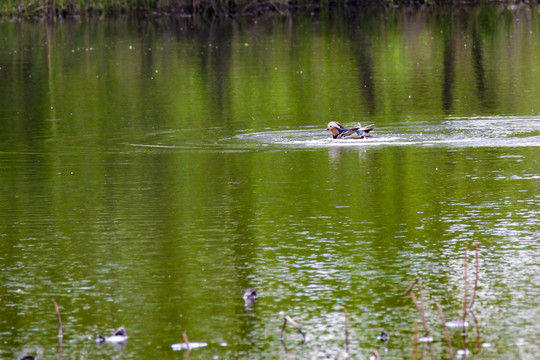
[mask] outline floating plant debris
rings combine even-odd
[[[208,346],[208,344],[204,342],[190,342],[189,344],[183,343],[176,343],[171,345],[172,350],[175,351],[186,350],[190,350],[194,349]]]
[[[177,351],[184,350],[189,351],[193,349],[204,347],[208,345],[206,342],[190,342],[188,338],[186,333],[185,332],[182,334],[184,341],[183,343],[176,343],[171,345],[171,347],[173,351]]]
[[[462,328],[464,325],[465,327],[469,326],[469,323],[467,321],[459,320],[452,320],[445,323],[445,325],[449,328]]]
[[[429,343],[429,342],[433,342],[433,337],[429,336],[423,336],[425,337],[421,337],[417,340],[420,342]]]

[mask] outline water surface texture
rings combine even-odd
[[[185,332],[191,341],[208,344],[191,350],[190,359],[316,359],[345,357],[345,309],[348,313],[349,351],[351,358],[368,359],[375,348],[383,359],[430,358],[428,347],[414,345],[414,329],[423,337],[422,321],[411,298],[402,294],[416,277],[422,277],[423,303],[435,358],[451,358],[436,304],[440,304],[448,322],[462,317],[465,292],[470,303],[478,275],[473,317],[469,314],[466,343],[471,359],[538,359],[540,341],[540,14],[534,6],[447,9],[428,8],[306,14],[295,18],[249,19],[214,22],[183,18],[92,20],[68,21],[55,24],[0,22],[0,359],[32,355],[45,359],[180,359],[186,350],[172,351]],[[375,138],[355,141],[332,140],[324,129],[330,120],[349,126],[375,124]],[[125,345],[95,344],[96,334],[110,335],[124,325],[129,337]],[[280,343],[281,326],[287,314],[301,325],[307,341],[289,324]],[[460,328],[449,329],[453,353],[464,349]],[[254,306],[245,306],[242,296],[247,287],[256,287],[259,297]],[[53,297],[60,307],[64,336],[60,342]],[[391,336],[387,343],[376,340],[383,329]],[[477,273],[474,246],[479,248]]]

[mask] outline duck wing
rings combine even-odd
[[[372,130],[374,129],[373,125],[371,125],[363,127],[359,124],[359,126],[357,127],[352,128],[348,129],[344,129],[336,138],[338,139],[353,138],[363,138],[365,133],[366,134]]]
[[[363,127],[359,124],[357,128],[355,129],[362,130],[366,133],[367,133],[372,130],[374,129],[374,124],[373,124],[366,126]]]
[[[353,128],[351,129],[346,129],[341,132],[336,138],[339,139],[349,138],[354,137],[358,137],[359,135],[359,129],[357,128]]]

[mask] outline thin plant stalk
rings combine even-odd
[[[479,249],[477,243],[475,246],[475,280],[472,297],[471,296],[471,301],[468,307],[469,310],[471,310],[474,304],[476,296],[478,286],[479,276]]]
[[[412,290],[415,285],[421,283],[421,279],[420,277],[416,278],[413,282],[408,288],[403,295],[405,296],[405,295],[409,294],[419,314],[422,321],[422,324],[424,328],[424,336],[428,336],[429,334],[427,323],[423,309],[421,305],[418,301],[416,296]],[[421,292],[421,287],[420,289],[420,294]]]
[[[443,327],[445,335],[447,342],[449,357],[451,360],[453,357],[453,351],[451,343],[451,338],[450,333],[446,325],[446,322],[445,317],[441,306],[438,302],[436,305],[438,310],[439,316],[443,325]]]
[[[55,311],[57,316],[58,322],[58,331],[59,345],[58,352],[60,352],[62,351],[63,339],[63,326],[60,312],[59,307],[55,299],[52,299],[53,305],[54,303]]]
[[[409,294],[420,316],[424,330],[424,337],[429,337],[429,332],[424,310],[423,308],[423,304],[419,304],[419,303],[413,291],[414,285],[418,284],[419,286],[420,296],[421,300],[423,297],[422,292],[421,281],[421,277],[417,277],[413,282],[407,289],[403,295]],[[431,343],[427,343],[430,350],[430,356],[432,360],[436,359],[435,357]]]
[[[303,337],[303,341],[305,342],[306,340],[306,336],[304,332],[302,330],[299,324],[295,321],[289,316],[287,316],[289,315],[285,316],[281,332],[281,333],[279,338],[281,342],[283,340],[283,336],[286,328],[287,323],[289,323],[295,327]]]
[[[411,359],[413,360],[417,360],[418,358],[418,333],[417,324],[415,321],[413,324],[413,347]]]
[[[413,289],[416,284],[418,283],[419,279],[419,277],[417,277],[408,287],[402,295],[405,296],[409,294]]]
[[[186,332],[183,332],[182,337],[183,335],[184,342],[186,345],[186,350],[188,351],[190,350],[190,346],[188,337]]]

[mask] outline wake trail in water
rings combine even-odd
[[[350,140],[337,140],[331,138],[329,133],[319,128],[308,128],[297,130],[268,131],[239,134],[235,137],[242,142],[269,146],[302,147],[368,147],[391,146],[452,147],[520,147],[540,146],[540,117],[525,118],[521,117],[485,117],[481,118],[449,118],[437,124],[422,122],[409,122],[376,127],[373,138]]]

